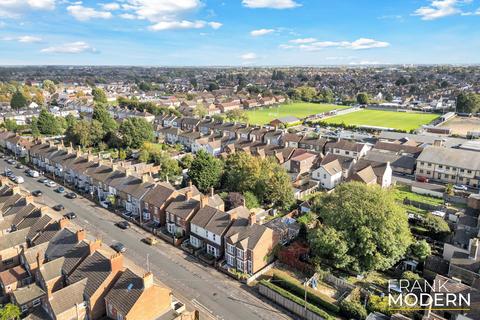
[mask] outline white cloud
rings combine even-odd
[[[23,43],[28,43],[41,42],[42,40],[42,38],[34,36],[24,35],[26,36],[12,37],[4,37],[0,39],[0,40],[7,41],[17,41]]]
[[[178,29],[200,29],[209,26],[214,29],[218,29],[223,25],[218,22],[207,22],[200,20],[194,21],[182,20],[180,21],[162,21],[150,26],[149,25],[149,29],[153,31],[160,31]]]
[[[212,21],[209,22],[201,20],[196,20],[194,21],[182,18],[188,13],[199,9],[203,5],[201,0],[125,0],[121,7],[124,12],[118,16],[129,20],[135,19],[148,21],[152,23],[148,28],[149,30],[156,31],[160,31],[176,29],[200,29],[208,26],[214,29],[219,29],[223,23]]]
[[[208,25],[212,28],[216,30],[223,26],[223,24],[219,22],[209,22]]]
[[[13,18],[18,18],[22,16],[22,14],[31,10],[52,10],[55,8],[56,0],[0,0],[0,17]]]
[[[112,18],[112,14],[110,12],[106,11],[98,11],[93,8],[85,7],[81,5],[72,5],[67,7],[67,11],[76,19],[80,21],[88,21],[88,20],[96,18],[101,19],[108,19]]]
[[[300,39],[295,39],[288,41],[291,43],[298,44],[302,44],[315,42],[318,40],[314,38],[298,38]]]
[[[243,54],[239,57],[243,60],[248,61],[254,60],[258,57],[257,56],[255,53],[251,52]]]
[[[310,38],[300,39],[291,40],[290,43],[298,44],[298,46],[291,45],[287,44],[285,45],[281,45],[280,48],[287,49],[298,48],[305,51],[317,51],[321,50],[325,48],[339,48],[355,50],[360,50],[376,48],[383,48],[391,46],[388,42],[373,40],[375,39],[364,38],[360,38],[352,42],[346,41],[313,41],[316,39]]]
[[[88,52],[94,53],[98,51],[87,43],[82,41],[77,41],[79,42],[66,43],[62,45],[49,47],[42,49],[41,52],[46,53],[72,54],[76,54]]]
[[[245,7],[252,8],[262,8],[283,9],[288,9],[297,7],[301,5],[294,0],[243,0],[242,3]]]
[[[272,29],[257,29],[259,30],[254,30],[250,32],[250,35],[254,37],[257,37],[266,35],[274,32],[276,30]]]
[[[101,4],[101,7],[104,9],[102,10],[112,11],[120,9],[120,5],[117,3],[104,3],[106,4]]]
[[[431,0],[430,5],[421,7],[416,10],[413,14],[415,16],[420,16],[422,20],[433,20],[453,15],[462,14],[462,10],[458,7],[464,4],[472,3],[472,0]]]

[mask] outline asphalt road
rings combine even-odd
[[[0,160],[0,172],[4,172],[5,167],[9,168],[17,175],[24,177],[25,181],[21,186],[29,191],[40,190],[44,193],[41,197],[35,198],[37,202],[52,206],[62,203],[65,207],[64,213],[74,211],[78,216],[73,222],[87,230],[88,234],[102,240],[105,244],[110,245],[116,242],[121,242],[126,246],[127,250],[125,257],[145,269],[149,269],[162,282],[171,288],[175,296],[187,304],[187,308],[191,309],[196,308],[201,312],[201,319],[251,320],[260,319],[295,319],[269,302],[262,300],[252,288],[248,288],[211,267],[204,265],[197,260],[181,250],[159,240],[158,245],[150,246],[141,242],[141,239],[148,235],[145,231],[134,226],[128,230],[122,230],[115,226],[115,222],[123,220],[109,211],[82,197],[72,200],[67,199],[61,194],[54,192],[52,188],[46,187],[35,179],[26,176],[23,171],[14,168],[3,160]]]

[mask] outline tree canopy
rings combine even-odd
[[[107,99],[105,91],[102,89],[97,87],[93,87],[95,88],[92,88],[92,92],[93,100],[97,103],[107,103]]]
[[[357,103],[362,104],[360,105],[365,105],[369,103],[369,97],[367,93],[362,92],[357,95]]]
[[[9,303],[4,306],[0,308],[0,320],[12,320],[19,319],[21,314],[21,310],[18,306],[11,303]]]
[[[14,109],[21,109],[27,107],[28,103],[27,99],[24,94],[21,90],[17,90],[12,96],[10,103],[11,107]]]
[[[463,92],[457,96],[457,109],[456,107],[457,112],[464,113],[475,113],[480,112],[480,95],[471,92],[467,93]]]
[[[309,233],[309,238],[314,254],[329,261],[336,267],[355,271],[360,273],[375,270],[384,270],[392,266],[405,255],[412,239],[408,224],[407,216],[403,208],[396,204],[394,194],[377,186],[369,186],[356,182],[340,184],[333,193],[319,196],[315,200],[314,209],[323,225]]]
[[[209,189],[213,187],[217,187],[220,181],[223,169],[223,165],[222,161],[209,154],[203,150],[200,150],[196,155],[192,163],[188,174],[193,183],[200,191],[204,192],[208,192]]]
[[[142,146],[144,142],[153,141],[154,137],[153,129],[151,124],[144,119],[140,118],[132,117],[124,120],[121,124],[119,130],[121,137],[123,147],[138,148]]]

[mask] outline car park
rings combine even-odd
[[[121,229],[125,230],[130,228],[130,224],[126,221],[121,221],[117,223],[116,222],[117,227],[119,227]]]
[[[63,205],[61,204],[57,204],[59,205],[56,205],[52,208],[56,211],[63,211],[65,209]]]
[[[71,212],[64,214],[64,217],[70,220],[76,219],[77,217],[77,216],[74,212]]]
[[[117,252],[119,253],[123,253],[126,252],[126,247],[122,243],[116,242],[118,243],[114,243],[111,247],[113,249]]]

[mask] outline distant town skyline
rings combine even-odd
[[[95,1],[40,0],[5,0],[0,2],[0,65],[123,65],[166,66],[280,66],[325,65],[426,64],[480,64],[480,0],[408,0],[402,1],[352,0],[332,1],[294,0],[118,0]]]

